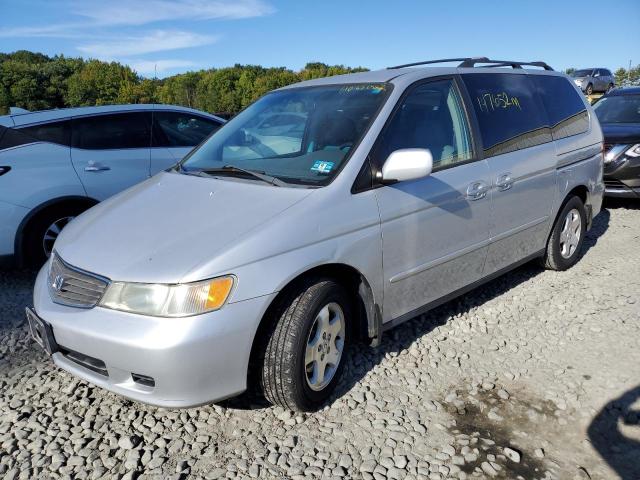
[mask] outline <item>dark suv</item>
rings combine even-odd
[[[640,198],[640,87],[627,87],[613,90],[604,96],[594,105],[594,109],[603,130],[605,146],[604,175],[605,188],[605,195],[614,197]]]

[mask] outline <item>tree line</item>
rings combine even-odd
[[[368,70],[361,67],[353,68],[340,65],[330,66],[320,62],[308,63],[300,72],[282,67],[270,68],[254,65],[235,65],[231,67],[187,72],[162,79],[143,78],[129,67],[116,62],[107,62],[91,59],[74,58],[57,55],[52,57],[39,53],[22,50],[12,53],[0,53],[0,114],[6,114],[11,106],[17,106],[29,110],[130,103],[161,103],[181,105],[223,115],[233,115],[268,91],[299,81],[328,76]],[[622,67],[615,71],[616,85],[640,85],[640,64],[628,71]],[[565,73],[570,73],[576,69],[570,68]]]
[[[6,114],[11,106],[29,110],[131,103],[160,103],[180,105],[225,115],[233,115],[270,90],[303,80],[368,70],[360,67],[354,68],[338,65],[330,66],[320,62],[309,63],[299,72],[282,67],[270,68],[254,65],[235,65],[231,67],[187,72],[162,79],[143,78],[128,66],[119,63],[66,57],[62,55],[51,56],[27,51],[18,51],[10,54],[0,53],[0,114]]]

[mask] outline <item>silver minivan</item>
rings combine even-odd
[[[270,402],[295,410],[314,410],[327,401],[339,380],[349,347],[358,340],[378,344],[390,328],[535,258],[554,270],[568,269],[579,259],[586,232],[602,204],[603,137],[596,116],[571,80],[544,64],[456,58],[457,67],[433,67],[434,61],[298,83],[267,94],[236,116],[176,166],[97,205],[71,222],[56,240],[54,252],[36,279],[33,309],[26,309],[33,335],[58,366],[101,387],[136,400],[165,407],[188,407],[216,401],[257,386]]]

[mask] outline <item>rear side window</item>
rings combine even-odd
[[[490,157],[530,147],[552,141],[545,111],[527,75],[517,74],[463,74],[463,79],[472,100],[482,136],[485,157]]]
[[[151,112],[132,112],[75,118],[72,122],[72,147],[93,150],[112,149],[150,148],[151,139]]]
[[[27,135],[23,132],[9,127],[0,126],[0,150],[36,142],[37,140]]]
[[[19,131],[32,138],[39,141],[57,144],[66,146],[70,146],[70,135],[71,137],[70,120],[42,124],[21,128],[20,127]]]
[[[530,78],[536,89],[538,95],[541,99],[548,115],[553,139],[556,140],[586,132],[589,127],[589,117],[585,105],[580,96],[569,80],[563,77],[544,75],[535,75]]]
[[[220,127],[220,123],[193,114],[178,112],[153,112],[153,135],[152,146],[157,147],[192,147],[199,144],[210,134]]]

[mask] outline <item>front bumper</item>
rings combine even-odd
[[[628,186],[621,182],[616,180],[605,180],[605,196],[615,198],[629,198],[640,199],[640,187],[633,188]]]
[[[37,276],[34,293],[35,312],[52,327],[55,340],[62,350],[51,355],[54,363],[65,370],[98,386],[131,399],[162,407],[190,407],[213,402],[239,394],[246,389],[247,372],[252,343],[259,322],[275,294],[229,304],[218,311],[186,318],[155,318],[101,308],[83,309],[64,306],[51,302],[47,286],[47,262]]]
[[[632,158],[627,158],[604,165],[604,172],[605,194],[607,197],[630,198],[640,198],[640,157]]]

